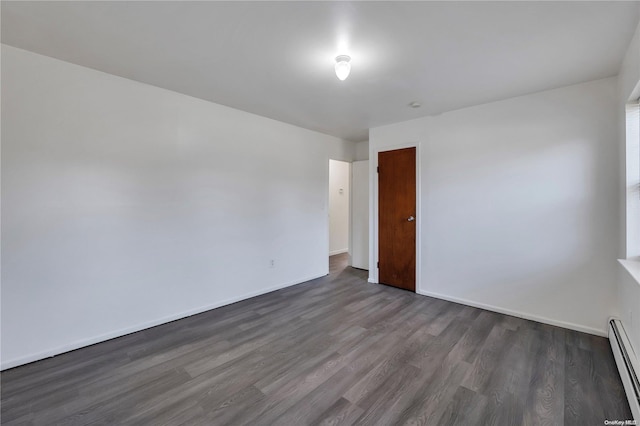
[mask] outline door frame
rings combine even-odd
[[[329,155],[326,156],[325,169],[326,176],[325,183],[325,195],[326,231],[326,261],[327,275],[329,272],[329,267],[330,231],[330,207],[329,203],[330,179],[330,161],[332,160],[347,163],[349,167],[349,198],[348,202],[349,216],[349,225],[347,255],[348,253],[348,266],[351,266],[352,236],[351,229],[352,231],[352,188],[353,184],[352,167],[353,160]]]
[[[415,272],[416,282],[416,294],[420,294],[422,290],[421,281],[421,258],[422,214],[421,187],[420,146],[420,142],[412,142],[400,144],[377,146],[373,146],[370,140],[370,153],[369,157],[370,165],[370,221],[369,226],[370,240],[369,245],[370,257],[369,261],[370,265],[368,282],[378,284],[379,282],[379,271],[377,267],[379,252],[378,225],[379,221],[378,212],[378,198],[379,194],[377,169],[378,165],[378,153],[382,152],[415,147],[416,151],[416,243],[415,251],[416,257],[416,268]]]

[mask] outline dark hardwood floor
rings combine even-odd
[[[418,295],[390,287],[366,283],[366,272],[346,267],[346,255],[332,257],[329,276],[51,358],[2,372],[1,404],[2,424],[67,425],[219,425],[346,425],[350,424],[379,425],[411,424],[430,425],[603,425],[605,419],[632,419],[608,343],[606,339]]]

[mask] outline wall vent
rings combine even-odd
[[[611,319],[609,323],[609,338],[614,356],[624,387],[634,419],[640,421],[640,382],[638,376],[640,372],[638,366],[637,357],[630,343],[621,321],[617,319]]]

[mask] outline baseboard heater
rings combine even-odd
[[[638,375],[640,371],[638,368],[638,361],[623,326],[621,321],[617,319],[611,319],[609,323],[609,338],[612,350],[624,387],[634,419],[640,422],[640,383]]]

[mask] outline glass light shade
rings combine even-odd
[[[346,55],[343,55],[336,57],[335,73],[339,80],[345,80],[349,76],[351,68],[350,62],[350,57]]]

